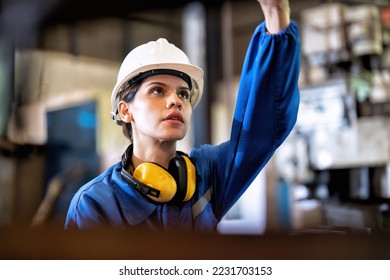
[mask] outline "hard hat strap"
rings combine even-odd
[[[131,85],[139,81],[151,76],[158,75],[171,75],[176,76],[184,80],[188,85],[190,90],[192,89],[192,84],[190,76],[180,71],[169,69],[154,69],[152,70],[151,70],[139,73],[139,74],[132,78],[128,81],[128,85]]]

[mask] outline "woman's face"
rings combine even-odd
[[[168,75],[155,75],[147,78],[143,81],[134,98],[128,105],[128,109],[132,116],[132,121],[133,139],[141,143],[148,138],[159,141],[176,141],[182,139],[186,134],[190,123],[192,112],[192,107],[190,101],[190,90],[187,83],[179,77]]]

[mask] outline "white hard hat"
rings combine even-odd
[[[141,74],[151,70],[159,70],[163,69],[169,71],[174,70],[176,72],[189,76],[191,84],[191,92],[192,96],[191,101],[192,107],[195,107],[199,102],[203,93],[203,88],[204,84],[203,79],[203,69],[191,64],[189,59],[185,53],[174,45],[170,43],[164,38],[161,38],[156,41],[151,41],[145,44],[139,46],[132,50],[126,57],[122,63],[119,71],[116,84],[113,89],[111,99],[111,103],[113,112],[116,117],[117,105],[117,94],[124,86],[127,82]],[[155,75],[162,72],[156,71],[157,72],[149,75]]]

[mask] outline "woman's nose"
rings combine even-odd
[[[171,92],[167,97],[167,108],[177,107],[180,111],[182,108],[182,101],[178,96],[176,93],[177,92]]]

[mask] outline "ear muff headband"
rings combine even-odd
[[[176,202],[184,202],[190,200],[195,192],[196,184],[196,172],[195,167],[190,160],[184,153],[178,152],[178,156],[177,156],[171,160],[168,170],[157,164],[149,162],[142,163],[134,170],[133,175],[129,174],[126,170],[129,166],[131,162],[129,155],[132,153],[132,148],[130,145],[122,157],[122,168],[121,172],[122,178],[139,191],[150,199],[159,203],[163,203],[171,201]]]

